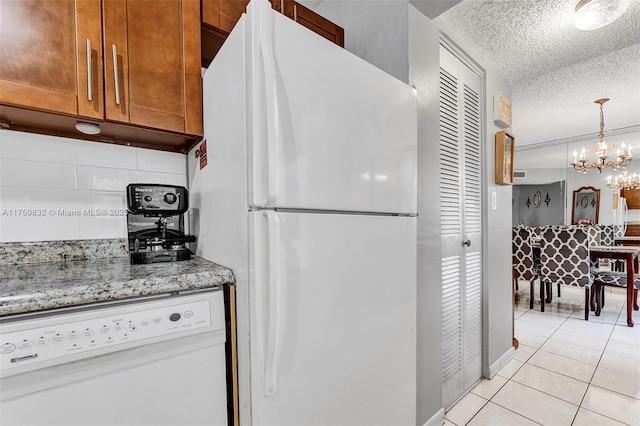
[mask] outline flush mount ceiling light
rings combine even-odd
[[[75,126],[77,130],[85,134],[91,135],[95,135],[100,134],[101,130],[98,125],[87,123],[80,122],[75,125]]]
[[[627,9],[631,0],[580,0],[577,4],[575,10],[576,12],[574,20],[574,24],[576,28],[587,31],[601,28],[613,22],[621,16]]]

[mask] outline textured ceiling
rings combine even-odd
[[[519,145],[537,144],[596,133],[599,129],[599,111],[594,99],[608,97],[612,100],[605,104],[605,131],[625,129],[637,129],[640,125],[640,0],[632,0],[628,10],[620,19],[601,29],[587,32],[574,29],[573,20],[576,0],[464,0],[440,16],[449,27],[497,70],[512,85],[513,127]]]

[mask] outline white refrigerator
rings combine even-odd
[[[190,225],[198,240],[195,254],[232,268],[236,279],[240,415],[242,425],[415,425],[416,413],[416,108],[415,93],[411,87],[272,10],[267,0],[253,0],[203,77],[206,165],[202,168],[194,149],[189,155]]]

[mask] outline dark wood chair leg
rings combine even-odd
[[[541,280],[540,285],[540,290],[541,308],[541,312],[544,312],[545,304],[545,287],[546,287],[548,283],[543,283]]]
[[[605,302],[605,286],[603,285],[601,285],[601,296],[600,294],[601,300],[601,305],[600,303],[601,308],[604,308]]]
[[[590,289],[587,285],[585,288],[585,321],[588,321],[589,317],[590,306]]]
[[[553,295],[552,294],[552,284],[550,283],[545,283],[545,291],[547,292],[545,301],[547,302],[545,303],[551,303]]]
[[[595,311],[596,310],[596,306],[597,292],[598,294],[597,287],[598,289],[597,284],[593,283],[594,289],[595,290],[591,291],[590,300],[590,309],[591,311]]]
[[[600,284],[595,284],[596,288],[592,290],[595,295],[596,301],[596,305],[595,314],[596,316],[600,316],[602,307],[602,299],[604,291],[604,285]]]
[[[634,310],[640,310],[640,308],[638,304],[638,289],[634,289]]]
[[[533,309],[534,303],[534,281],[536,280],[531,280],[530,283],[530,309]],[[542,286],[542,281],[541,284]]]
[[[559,282],[557,285],[558,295],[558,297],[561,297],[561,285]]]

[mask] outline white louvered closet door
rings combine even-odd
[[[442,352],[443,374],[443,407],[448,408],[479,380],[482,374],[482,301],[481,248],[482,244],[481,219],[482,192],[481,183],[481,120],[481,108],[482,78],[442,45],[440,49],[440,129],[441,179],[442,299]]]

